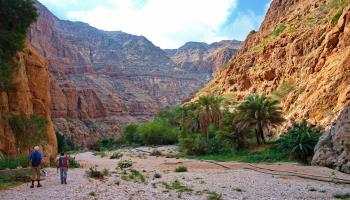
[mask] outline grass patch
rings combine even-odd
[[[96,168],[88,168],[90,169],[86,171],[86,175],[91,178],[98,179],[102,179],[106,176],[109,176],[110,174],[110,173],[108,169],[104,169],[101,171]]]
[[[278,87],[273,93],[272,91],[272,95],[280,99],[283,99],[285,97],[291,92],[295,89],[295,82],[292,80],[284,80]]]
[[[96,193],[94,192],[90,192],[89,195],[95,197],[96,197]]]
[[[0,176],[0,191],[3,190],[8,189],[10,188],[15,187],[22,184],[30,181],[31,180],[30,175],[31,174],[23,173],[18,173],[20,174],[16,174],[8,176]]]
[[[123,157],[123,154],[122,153],[117,151],[118,152],[114,152],[110,157],[110,159],[119,159]]]
[[[347,193],[343,194],[335,194],[333,197],[337,199],[350,199],[350,193]]]
[[[130,174],[122,175],[121,178],[122,180],[127,181],[132,181],[132,180],[136,182],[143,183],[147,182],[146,181],[146,180],[143,174],[140,172],[134,169],[131,169],[130,172]]]
[[[0,170],[9,169],[14,169],[18,167],[20,167],[25,168],[29,166],[29,161],[27,157],[25,156],[21,156],[17,158],[9,157],[0,158]]]
[[[308,191],[313,192],[317,191],[317,189],[313,188],[309,188]]]
[[[175,170],[175,172],[187,172],[188,170],[186,166],[178,166]]]
[[[272,36],[274,37],[278,37],[281,33],[285,32],[284,31],[287,27],[287,25],[285,24],[282,24],[278,25],[272,32]]]
[[[208,198],[206,199],[211,200],[222,200],[222,194],[219,194],[215,192],[210,192]]]
[[[264,162],[265,163],[286,162],[292,162],[290,161],[288,153],[284,152],[282,152],[273,147],[272,147],[259,152],[243,151],[238,151],[227,153],[210,155],[194,156],[190,158],[192,158],[202,160],[226,161],[237,161],[251,163],[260,163]]]
[[[343,12],[341,11],[340,11],[336,13],[333,17],[331,21],[332,25],[335,26],[338,22]]]
[[[104,151],[100,151],[102,152],[96,152],[92,154],[95,156],[100,156],[102,158],[107,157],[107,153]]]
[[[158,182],[161,184],[168,190],[176,190],[176,191],[181,193],[186,192],[190,192],[194,191],[190,188],[181,183],[179,180],[174,180],[174,181],[170,183],[162,182]]]
[[[244,192],[244,190],[240,188],[235,188],[232,190],[239,192]]]

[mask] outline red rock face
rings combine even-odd
[[[27,42],[24,50],[17,55],[19,55],[18,70],[13,71],[13,79],[12,83],[13,89],[7,92],[1,91],[0,94],[0,155],[8,155],[15,156],[17,152],[16,145],[15,134],[11,128],[10,123],[10,119],[12,115],[26,115],[24,116],[36,115],[48,120],[48,139],[45,146],[42,150],[44,151],[44,157],[46,161],[55,159],[57,152],[57,145],[56,138],[52,121],[50,108],[51,102],[51,98],[49,90],[50,86],[50,81],[47,63],[46,60],[29,44]],[[19,152],[24,153],[28,151],[28,149],[23,149]]]
[[[120,133],[124,126],[131,123],[140,123],[152,118],[160,108],[173,106],[195,94],[207,81],[213,72],[204,68],[195,71],[179,67],[168,56],[163,50],[153,44],[143,36],[136,36],[120,32],[110,32],[98,30],[84,23],[64,21],[60,20],[53,15],[43,6],[37,2],[37,6],[40,13],[38,20],[32,27],[29,36],[31,44],[48,60],[51,77],[52,115],[56,130],[70,137],[79,144],[83,146],[88,146],[99,138],[110,137]],[[228,60],[231,54],[227,54],[224,59]]]

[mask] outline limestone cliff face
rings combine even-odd
[[[165,51],[154,45],[143,36],[137,36],[117,31],[109,32],[96,29],[84,23],[60,20],[42,5],[36,2],[40,14],[38,21],[32,26],[29,36],[30,42],[48,61],[51,78],[52,116],[56,129],[69,137],[82,146],[88,146],[97,139],[105,137],[110,137],[120,133],[125,124],[143,122],[151,118],[160,108],[169,107],[180,103],[196,93],[207,81],[211,73],[188,70],[180,67],[169,58]],[[224,58],[229,60],[229,55]]]
[[[165,50],[171,59],[182,69],[193,72],[200,73],[204,73],[208,75],[209,81],[212,77],[212,74],[218,70],[218,68],[227,63],[231,60],[240,48],[242,44],[242,42],[234,40],[222,40],[224,41],[217,42],[210,44],[195,42],[189,42],[177,49],[169,49]]]
[[[350,100],[350,10],[349,0],[273,0],[269,10],[259,32],[252,31],[248,36],[237,56],[233,59],[227,67],[220,70],[209,84],[197,94],[210,93],[216,90],[220,90],[222,94],[240,100],[252,93],[258,93],[271,94],[280,99],[287,118],[296,121],[305,119],[314,124],[329,127],[334,119],[341,113],[334,126],[320,140],[315,150],[316,154],[313,159],[314,164],[329,166],[345,172],[349,173],[349,152],[348,148],[349,136],[349,106],[345,107]]]
[[[349,4],[347,0],[274,0],[261,27],[259,32],[251,32],[244,43],[242,48],[228,66],[217,73],[214,79],[197,94],[209,93],[218,89],[223,94],[241,100],[246,96],[253,93],[259,93],[272,94],[281,99],[284,111],[289,119],[301,120],[306,119],[318,125],[328,126],[350,99],[350,17]]]
[[[12,83],[13,89],[8,92],[0,92],[0,137],[0,154],[11,155],[15,155],[17,150],[15,144],[15,135],[10,126],[9,121],[12,114],[20,114],[29,116],[34,114],[48,120],[48,138],[47,145],[44,146],[44,157],[54,159],[57,153],[57,143],[52,121],[51,120],[51,113],[50,109],[51,103],[51,99],[49,90],[50,88],[50,81],[47,62],[28,42],[25,49],[19,54],[19,68],[14,72],[13,76],[14,78]]]
[[[315,154],[312,161],[312,165],[320,165],[329,167],[334,168],[340,171],[350,174],[350,103],[344,109],[336,120],[325,134],[321,136],[320,140],[315,148]]]

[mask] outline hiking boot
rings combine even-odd
[[[38,187],[42,187],[42,185],[40,183],[36,186]]]
[[[61,184],[64,184],[64,180],[61,180]]]
[[[31,185],[30,188],[34,188],[34,185]]]
[[[64,181],[64,184],[67,184],[66,178]]]

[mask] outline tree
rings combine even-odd
[[[198,104],[198,115],[201,131],[206,135],[207,139],[210,139],[210,134],[208,130],[210,124],[215,125],[213,126],[219,127],[220,123],[221,115],[221,111],[220,107],[223,100],[221,97],[209,96],[200,96],[197,102]]]
[[[47,128],[48,121],[47,120],[42,118],[35,115],[27,116],[18,115],[14,115],[10,121],[11,127],[15,134],[17,146],[22,149],[28,149],[31,147],[35,145],[42,144],[46,142],[48,137]]]
[[[7,90],[10,88],[11,78],[11,74],[13,69],[15,65],[14,57],[18,51],[22,50],[24,46],[24,40],[26,36],[29,25],[35,21],[38,15],[33,0],[0,0],[0,65],[0,90]]]
[[[255,128],[256,134],[257,143],[260,144],[261,142],[266,143],[266,141],[264,133],[264,129],[268,129],[269,127],[273,127],[279,125],[285,120],[282,113],[282,109],[279,105],[279,101],[273,99],[265,95],[256,94],[247,97],[244,102],[241,103],[237,108],[236,119],[238,126],[245,129],[250,128]]]

